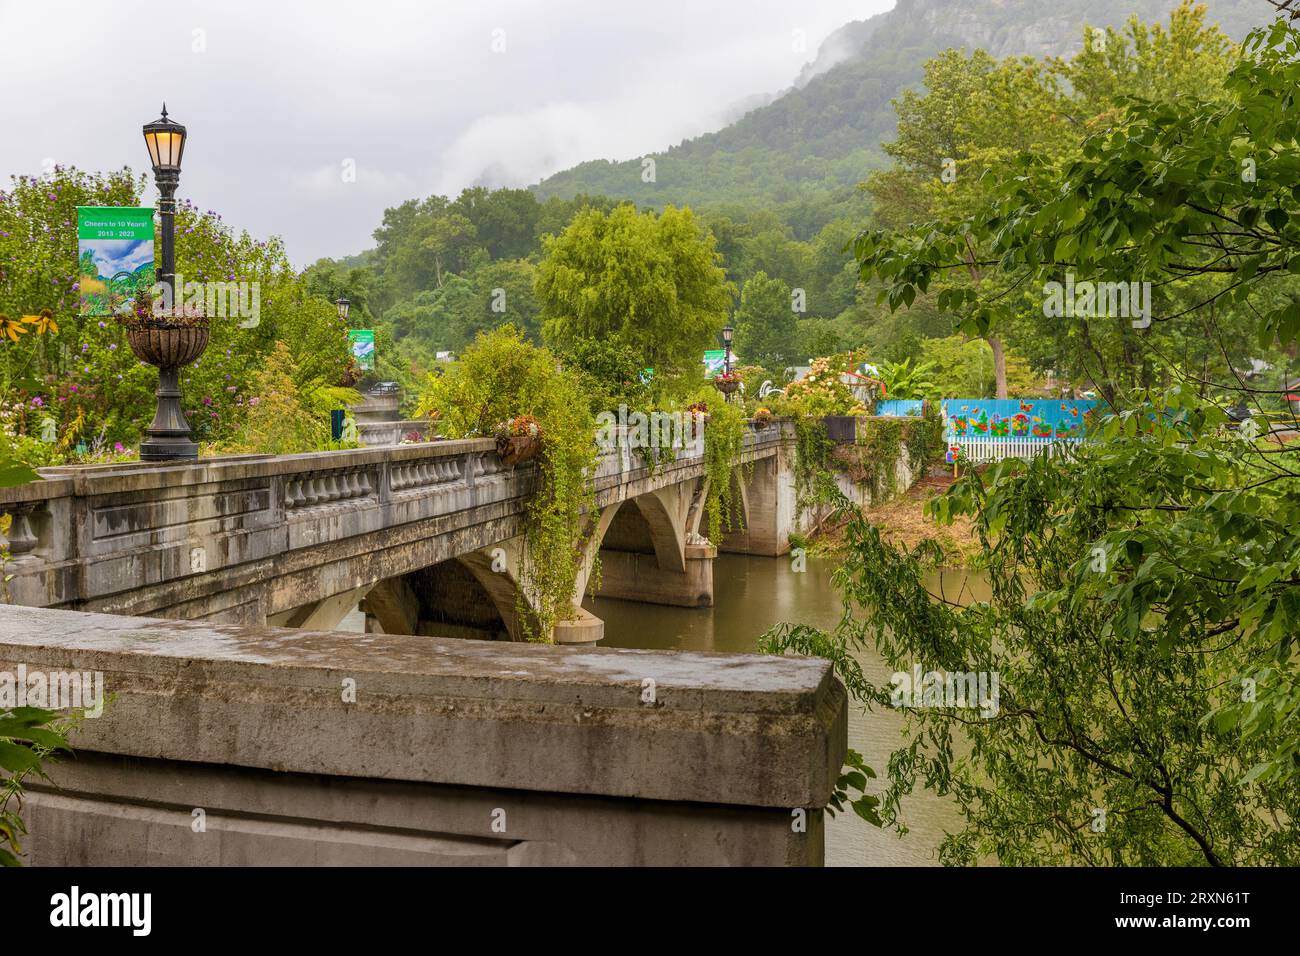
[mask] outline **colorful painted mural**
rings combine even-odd
[[[949,442],[972,438],[1011,438],[1044,442],[1082,439],[1096,405],[1096,401],[1033,399],[981,400],[951,399],[941,403]]]

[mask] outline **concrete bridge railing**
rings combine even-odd
[[[7,603],[135,615],[261,624],[329,599],[343,607],[380,582],[518,538],[536,474],[534,466],[503,467],[490,438],[285,456],[222,457],[169,466],[130,464],[44,469],[42,481],[0,490],[0,511],[12,516],[7,541]],[[698,449],[651,468],[623,440],[601,457],[594,481],[602,516],[609,519],[617,503],[675,487],[681,492],[673,520],[681,524],[692,501],[699,502],[703,465]],[[786,438],[778,426],[747,434],[743,461],[775,460]],[[771,530],[760,547],[779,548],[779,531]],[[304,618],[308,626],[336,627],[334,622]]]
[[[72,736],[76,756],[51,765],[51,782],[35,781],[24,804],[27,862],[39,865],[240,864],[463,864],[814,865],[823,862],[823,809],[832,792],[846,749],[846,696],[828,663],[819,659],[601,649],[248,627],[0,606],[0,674],[100,673],[108,700],[101,716],[82,721]]]

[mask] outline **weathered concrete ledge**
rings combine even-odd
[[[0,670],[101,671],[109,701],[102,717],[83,721],[73,738],[78,756],[55,766],[51,777],[64,790],[34,789],[29,801],[30,851],[34,863],[155,862],[480,863],[819,864],[823,859],[822,816],[846,750],[846,697],[827,662],[815,659],[564,647],[220,625],[0,606]],[[209,822],[203,834],[190,826],[198,808]]]

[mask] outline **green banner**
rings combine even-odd
[[[368,371],[374,369],[375,353],[375,334],[373,330],[348,330],[348,336],[349,344],[353,355],[362,369]]]
[[[146,240],[154,241],[154,210],[150,207],[90,207],[78,206],[78,239]]]
[[[129,309],[136,295],[150,290],[155,282],[154,247],[154,209],[146,207],[93,207],[79,206],[77,210],[78,262],[80,315],[90,317],[104,317]]]
[[[725,349],[705,350],[703,357],[703,363],[705,367],[705,378],[713,378],[722,373],[725,362],[726,354]]]

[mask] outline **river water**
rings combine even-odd
[[[806,570],[796,574],[789,559],[720,554],[714,565],[715,606],[707,609],[685,609],[590,597],[584,605],[606,622],[603,646],[652,649],[757,652],[757,637],[780,622],[804,623],[831,630],[840,618],[841,601],[831,584],[832,560],[808,557]],[[826,821],[826,863],[837,866],[884,865],[937,865],[937,849],[945,833],[959,828],[960,818],[951,803],[923,790],[903,802],[903,821],[910,830],[904,837],[871,826],[848,810]],[[851,699],[849,703],[849,746],[858,751],[883,780],[888,755],[903,744],[901,717],[887,711],[867,713]],[[870,649],[857,654],[865,675],[875,683],[887,683],[891,669]],[[979,591],[983,583],[959,571],[944,572],[942,585],[950,600],[966,584]]]

